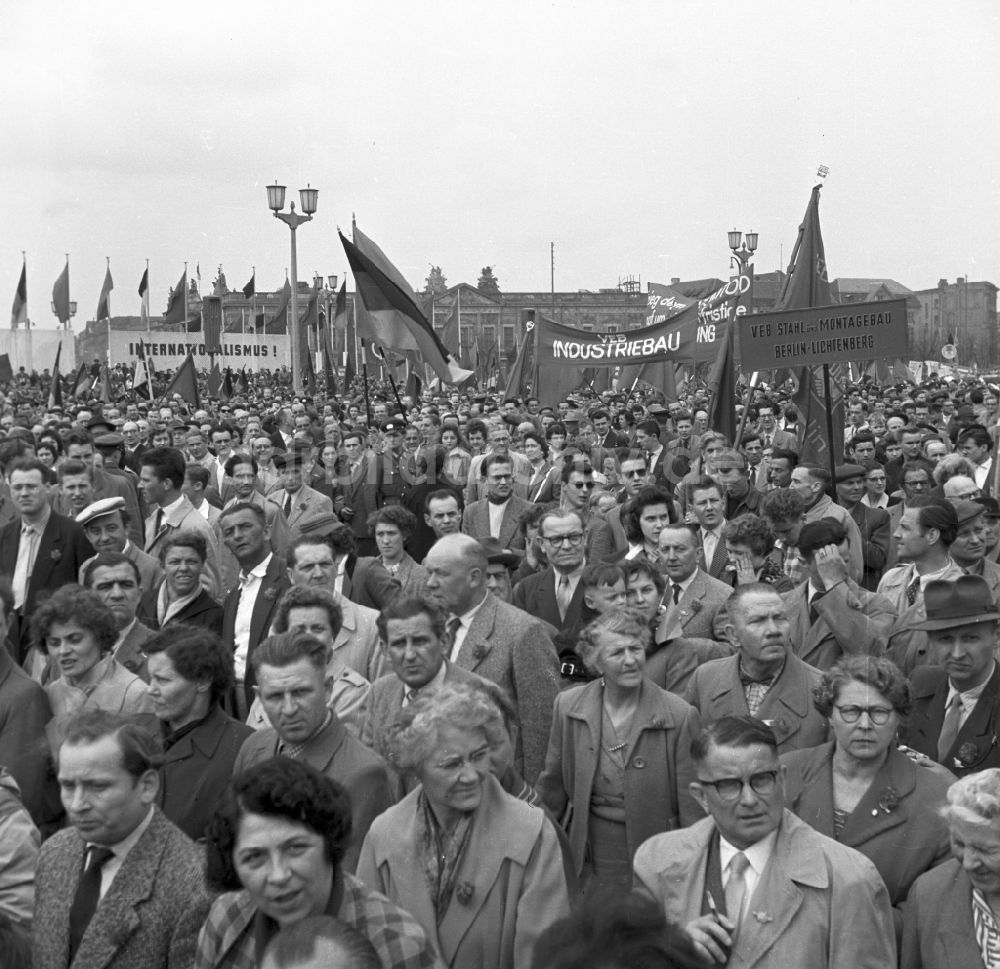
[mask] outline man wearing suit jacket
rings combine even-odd
[[[557,510],[547,511],[538,522],[539,536],[549,564],[545,569],[519,581],[513,591],[513,605],[560,630],[570,630],[580,625],[584,604],[584,588],[581,580],[587,564],[584,540],[584,526],[578,512]]]
[[[121,665],[148,683],[149,678],[143,645],[154,635],[154,631],[137,619],[137,612],[140,602],[142,591],[138,569],[135,563],[120,553],[103,552],[92,558],[82,571],[83,585],[95,592],[113,614],[118,636],[112,648],[114,659]]]
[[[727,965],[748,969],[818,966],[840,969],[885,969],[896,965],[895,932],[888,893],[874,865],[860,853],[819,834],[784,808],[784,779],[773,731],[752,718],[727,716],[707,727],[691,746],[698,780],[691,784],[692,792],[709,817],[681,830],[655,835],[639,847],[633,863],[638,888],[661,905],[670,922],[682,927],[708,965]]]
[[[158,739],[142,728],[98,709],[83,711],[68,723],[59,753],[59,783],[70,826],[43,843],[36,876],[36,899],[33,926],[33,969],[169,969],[193,964],[199,932],[211,903],[205,889],[201,851],[155,807],[159,786],[158,762],[163,753]]]
[[[777,407],[769,401],[762,401],[757,407],[757,432],[760,436],[762,446],[765,451],[770,447],[794,451],[797,455],[801,450],[797,434],[778,428],[776,416]]]
[[[698,538],[699,542],[699,566],[714,579],[720,579],[730,566],[726,543],[723,536],[723,531],[727,522],[725,516],[725,504],[722,486],[711,478],[705,477],[687,486],[687,508],[694,516],[699,526]]]
[[[662,527],[659,538],[660,563],[668,582],[663,599],[666,610],[661,620],[656,638],[658,642],[679,637],[720,640],[724,639],[725,606],[733,589],[725,583],[711,577],[697,564],[699,554],[695,532],[687,525],[673,524]]]
[[[465,497],[467,506],[484,497],[485,489],[485,479],[480,471],[488,455],[497,455],[508,458],[511,463],[513,475],[513,493],[523,499],[527,498],[528,485],[533,475],[533,468],[525,455],[510,451],[511,431],[506,424],[490,427],[488,434],[489,446],[488,454],[475,456],[471,461]]]
[[[819,745],[827,740],[827,723],[813,705],[812,690],[820,683],[821,673],[795,656],[789,645],[789,624],[783,600],[772,586],[759,583],[738,586],[728,601],[726,635],[736,652],[734,656],[709,661],[696,670],[688,684],[686,699],[699,710],[703,723],[725,716],[758,718],[771,727],[777,739],[779,752]]]
[[[327,673],[327,646],[314,637],[300,632],[271,636],[254,652],[253,663],[259,685],[258,694],[272,726],[248,737],[234,762],[233,776],[258,763],[280,755],[302,760],[317,770],[338,781],[349,792],[352,808],[351,838],[344,860],[344,869],[354,872],[359,852],[372,821],[392,803],[387,770],[382,760],[352,735],[328,705],[334,679]]]
[[[529,784],[533,783],[543,767],[549,737],[554,699],[559,687],[558,658],[551,639],[540,621],[515,607],[502,602],[487,591],[486,582],[488,562],[482,546],[468,535],[449,535],[439,540],[425,558],[428,594],[450,612],[449,629],[452,633],[450,661],[491,681],[505,689],[517,708],[520,732],[515,749],[515,767]]]
[[[282,487],[269,496],[282,510],[288,525],[290,541],[296,539],[313,519],[333,513],[333,505],[331,499],[303,483],[303,473],[304,457],[300,450],[294,449],[282,455],[275,455],[275,464],[282,475],[281,481]]]
[[[262,640],[267,637],[278,600],[290,584],[284,560],[273,554],[268,545],[269,535],[263,510],[254,505],[237,505],[225,511],[220,518],[223,540],[240,565],[239,583],[226,597],[223,603],[223,641],[234,649],[237,702],[239,719],[245,719],[253,698],[254,669],[251,663],[253,653]]]
[[[18,458],[8,468],[8,478],[11,494],[20,517],[0,529],[0,573],[12,581],[14,596],[14,609],[10,623],[9,641],[17,648],[16,660],[23,660],[28,644],[28,622],[42,593],[54,591],[63,585],[76,582],[81,565],[95,553],[81,526],[51,509],[45,484],[46,468],[34,458]]]
[[[957,777],[1000,765],[1000,749],[997,738],[997,720],[1000,713],[1000,668],[995,659],[1000,617],[986,582],[978,576],[963,576],[949,581],[930,581],[924,591],[926,618],[919,626],[927,632],[932,660],[939,665],[923,666],[913,671],[911,679],[912,711],[903,735],[910,747],[943,765]]]
[[[524,537],[519,527],[520,515],[531,507],[532,503],[513,494],[513,467],[508,457],[497,454],[489,454],[479,465],[485,486],[485,497],[469,505],[465,510],[462,522],[462,532],[477,539],[491,537],[497,538],[502,546],[516,551],[524,549]]]
[[[377,752],[384,751],[386,734],[396,715],[407,704],[422,690],[433,690],[442,684],[459,682],[474,685],[486,683],[481,677],[448,661],[446,655],[450,647],[446,631],[446,614],[433,604],[416,598],[400,597],[381,611],[377,620],[381,647],[392,671],[374,682],[359,736],[363,743]],[[394,795],[397,801],[417,784],[391,771]]]
[[[186,466],[183,453],[175,448],[159,447],[148,451],[142,456],[139,487],[148,508],[153,509],[145,523],[145,552],[157,556],[163,541],[169,533],[191,528],[205,536],[208,553],[201,581],[210,594],[217,596],[221,594],[221,577],[219,564],[218,543],[213,529],[182,492]]]
[[[346,466],[334,494],[334,509],[340,520],[349,526],[353,534],[358,555],[371,556],[378,554],[374,538],[367,524],[369,516],[383,504],[381,493],[381,467],[376,455],[365,447],[364,438],[360,431],[353,430],[343,434],[342,445],[347,459]]]
[[[895,617],[894,609],[888,599],[859,587],[847,574],[847,540],[843,527],[831,519],[803,525],[799,534],[798,547],[809,573],[809,578],[794,589],[782,594],[790,624],[789,636],[793,653],[810,665],[825,672],[844,656],[859,655],[881,656]]]

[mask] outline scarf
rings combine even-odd
[[[434,816],[433,811],[425,795],[421,792],[418,803],[417,819],[417,832],[418,848],[426,882],[434,906],[437,924],[441,924],[448,909],[455,886],[459,868],[470,837],[474,814],[464,815],[451,834],[441,830]]]

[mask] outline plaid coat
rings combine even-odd
[[[330,914],[356,929],[372,943],[382,961],[383,969],[444,969],[436,950],[422,928],[411,916],[382,895],[370,890],[350,874],[342,873],[343,897],[338,910]],[[194,969],[257,969],[259,956],[253,925],[258,909],[246,891],[223,894],[215,900],[200,934]]]

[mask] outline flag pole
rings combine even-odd
[[[755,371],[751,377],[740,423],[735,440],[732,445],[734,449],[738,449],[743,436],[750,408],[750,403],[753,398],[753,392],[756,387],[755,377],[759,377],[759,371]]]
[[[184,281],[182,297],[183,299],[183,313],[184,317],[183,324],[183,331],[186,335],[188,331],[188,279],[187,274],[188,264],[186,260],[184,263],[185,268],[184,273]]]
[[[108,383],[110,387],[111,350],[111,321],[110,298],[110,292],[107,293],[105,305],[107,314],[107,348],[106,352],[108,375]],[[106,267],[109,272],[110,265],[110,257],[106,257]]]
[[[144,308],[146,317],[147,329],[147,337],[151,336],[151,324],[149,308],[149,279],[148,275],[149,265],[149,260],[147,257],[146,262],[146,277],[147,283],[146,287],[145,304]]]
[[[372,425],[372,418],[369,394],[367,363],[367,356],[365,352],[365,340],[361,339],[363,386],[364,398],[368,427],[370,432]]]
[[[405,424],[410,424],[409,417],[406,412],[399,394],[396,382],[393,375],[394,365],[390,364],[386,357],[384,348],[378,347],[377,351],[385,364],[385,369],[396,401]]]

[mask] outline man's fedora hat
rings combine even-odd
[[[931,631],[983,622],[1000,620],[1000,613],[992,599],[989,585],[982,577],[974,575],[964,575],[952,580],[935,580],[928,582],[924,592],[924,601],[927,619],[923,623],[914,624],[913,628]]]

